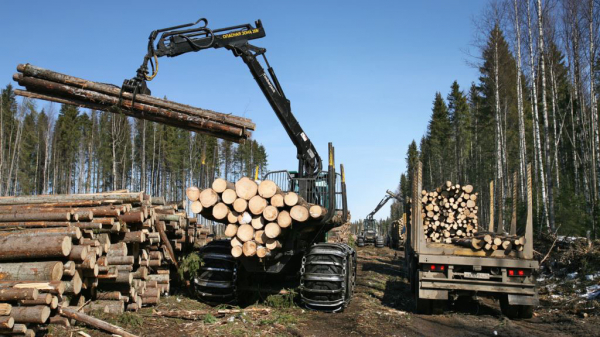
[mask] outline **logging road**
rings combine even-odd
[[[181,295],[162,298],[160,304],[154,308],[144,308],[138,313],[130,313],[119,316],[103,315],[99,316],[132,332],[144,336],[323,336],[331,337],[344,336],[506,336],[600,336],[600,318],[594,316],[584,319],[574,315],[544,307],[538,308],[531,320],[511,321],[502,316],[497,302],[485,299],[481,303],[466,301],[452,304],[443,315],[426,316],[414,314],[414,306],[409,285],[403,274],[403,252],[385,248],[364,247],[359,249],[357,285],[354,298],[345,313],[331,314],[308,311],[297,307],[287,308],[270,308],[268,313],[255,313],[218,315],[217,308],[212,308]],[[186,320],[156,316],[152,310],[165,311],[200,310],[201,314],[194,320]],[[59,327],[50,330],[50,336],[62,336],[68,332]],[[110,336],[100,331],[83,328],[91,336]]]

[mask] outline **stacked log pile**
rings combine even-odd
[[[191,203],[191,211],[196,214],[200,214],[207,219],[226,224],[225,236],[231,238],[232,252],[233,257],[248,256],[255,256],[262,258],[269,256],[276,250],[280,248],[282,242],[293,223],[307,224],[320,222],[326,215],[327,210],[321,206],[308,203],[295,192],[283,193],[274,181],[264,180],[258,183],[247,177],[243,177],[234,183],[220,178],[214,181],[211,188],[202,190],[196,187],[187,188],[186,194]]]
[[[111,193],[14,197],[0,197],[0,334],[32,334],[34,325],[44,323],[68,325],[70,321],[59,315],[59,308],[71,307],[75,310],[83,308],[84,312],[95,310],[119,314],[126,310],[137,310],[144,305],[157,304],[161,296],[170,290],[170,265],[176,263],[175,253],[193,240],[188,231],[189,222],[185,214],[174,205],[166,205],[163,199],[151,197],[143,193],[129,193],[125,190]]]
[[[127,92],[121,92],[120,88],[112,85],[90,81],[41,68],[28,64],[20,64],[17,68],[18,73],[13,75],[13,79],[28,90],[15,90],[15,94],[26,97],[45,100],[87,108],[125,114],[132,117],[148,120],[209,135],[239,143],[250,137],[250,130],[255,130],[255,124],[248,119],[198,108],[142,94],[133,95]]]
[[[449,180],[445,185],[429,192],[424,189],[421,194],[423,228],[427,242],[446,243],[452,243],[453,238],[471,237],[477,230],[478,221],[477,216],[478,206],[476,205],[477,193],[473,193],[473,189],[472,185],[468,185],[462,186],[458,184],[454,185]]]
[[[525,241],[524,237],[488,232],[478,232],[478,210],[477,201],[478,193],[473,191],[472,185],[460,185],[447,181],[445,185],[430,191],[423,190],[421,194],[423,229],[427,242],[454,244],[478,250],[494,251],[503,249],[507,254],[514,250],[522,252]]]

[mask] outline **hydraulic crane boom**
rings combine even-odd
[[[384,197],[375,208],[372,212],[367,215],[366,219],[369,220],[373,219],[373,217],[390,199],[394,198],[401,202],[404,200],[399,196],[388,190],[385,192],[387,193]]]
[[[250,24],[229,27],[213,30],[207,28],[208,21],[202,17],[198,22],[153,31],[149,36],[148,51],[135,77],[123,83],[123,90],[133,93],[134,101],[136,93],[151,94],[145,82],[152,80],[158,71],[158,58],[164,56],[173,57],[190,52],[195,52],[210,48],[224,48],[232,51],[235,57],[241,57],[247,66],[297,149],[297,157],[299,161],[298,173],[300,178],[307,177],[315,177],[322,171],[322,161],[314,146],[301,127],[291,110],[290,102],[286,97],[272,67],[269,64],[265,55],[266,49],[254,46],[248,43],[249,40],[261,38],[266,35],[260,20],[256,21],[254,27]],[[257,58],[258,56],[262,56],[267,67],[268,75]],[[148,71],[148,63],[152,68],[152,75]]]

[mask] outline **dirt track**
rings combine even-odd
[[[403,269],[403,253],[386,248],[380,249],[366,247],[359,249],[357,286],[354,299],[344,313],[330,314],[309,311],[296,307],[271,308],[268,314],[260,313],[217,315],[217,310],[181,295],[166,298],[155,308],[146,308],[136,314],[127,314],[120,317],[102,317],[112,322],[144,336],[345,336],[552,336],[600,336],[600,319],[594,315],[586,319],[558,312],[553,309],[541,307],[536,310],[534,318],[529,320],[511,321],[501,315],[498,303],[487,299],[481,302],[465,301],[450,304],[445,314],[430,316],[413,314],[414,305]],[[173,310],[203,310],[210,313],[191,320],[157,317],[152,310],[164,311]],[[98,331],[85,329],[87,333],[96,336],[108,336]],[[52,336],[64,336],[68,332],[54,329]]]
[[[485,299],[480,303],[473,301],[462,301],[450,304],[445,314],[430,316],[414,314],[414,306],[408,282],[404,275],[403,262],[403,253],[386,248],[380,249],[367,247],[359,249],[359,263],[358,282],[355,298],[344,313],[333,315],[311,312],[308,316],[315,319],[308,319],[299,324],[301,333],[308,336],[434,336],[438,337],[445,336],[600,336],[599,319],[595,317],[584,319],[575,316],[556,313],[549,314],[544,308],[539,308],[531,320],[512,321],[502,316],[497,302]]]

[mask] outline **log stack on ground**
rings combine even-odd
[[[188,219],[184,210],[179,209],[176,205],[166,204],[162,198],[153,198],[143,193],[131,193],[125,191],[107,193],[11,197],[0,197],[0,317],[1,331],[15,333],[23,329],[27,331],[35,328],[37,324],[69,324],[69,321],[59,316],[58,307],[80,307],[89,300],[93,300],[84,307],[83,311],[96,310],[119,314],[126,310],[139,310],[142,306],[157,304],[161,295],[170,292],[170,266],[177,263],[177,253],[193,243],[196,226],[195,219]]]
[[[14,90],[17,95],[98,110],[120,113],[133,117],[152,121],[210,135],[235,142],[242,142],[250,137],[250,130],[255,130],[255,124],[248,119],[198,108],[138,93],[135,97],[129,92],[122,92],[120,88],[112,85],[90,81],[41,68],[28,64],[19,64],[13,79],[28,90]]]
[[[307,203],[301,196],[294,192],[283,193],[279,186],[271,180],[264,180],[259,183],[247,177],[243,177],[236,182],[232,183],[220,178],[215,180],[211,188],[201,190],[196,187],[188,187],[186,195],[192,203],[191,211],[207,219],[225,224],[226,226],[224,233],[226,237],[231,238],[232,254],[235,257],[245,256],[262,258],[270,256],[274,250],[281,248],[281,242],[285,239],[290,227],[295,224],[308,225],[318,223],[327,215],[327,209],[318,205]]]

